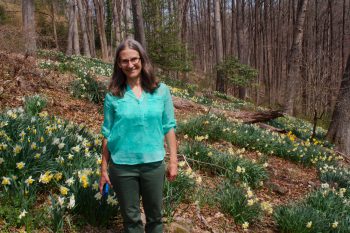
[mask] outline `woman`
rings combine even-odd
[[[113,77],[109,86],[109,93],[105,96],[104,109],[104,122],[102,126],[103,142],[103,150],[101,170],[101,177],[99,187],[101,193],[105,183],[111,184],[116,193],[121,209],[125,232],[144,232],[140,214],[140,197],[141,195],[146,218],[146,224],[145,229],[146,233],[163,233],[162,214],[162,198],[165,169],[164,157],[165,153],[164,142],[165,137],[170,153],[169,162],[167,168],[167,177],[169,181],[175,180],[177,173],[177,156],[176,139],[174,130],[176,125],[172,100],[168,87],[164,84],[160,84],[156,81],[150,61],[145,51],[139,43],[132,39],[128,39],[119,45],[116,52]]]

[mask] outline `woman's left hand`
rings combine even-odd
[[[178,165],[177,161],[169,161],[167,168],[166,175],[167,178],[170,182],[175,180],[178,172]]]

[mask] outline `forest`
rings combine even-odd
[[[165,182],[163,203],[164,209],[163,218],[167,232],[350,232],[350,0],[51,0],[0,0],[0,232],[123,232],[119,204],[112,189],[106,199],[100,195],[97,188],[100,175],[103,110],[103,103],[112,74],[116,48],[124,39],[133,38],[141,43],[149,55],[159,80],[169,86],[173,99],[178,126],[176,132],[178,140],[179,175],[175,182]]]

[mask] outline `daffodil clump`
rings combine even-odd
[[[255,221],[261,217],[264,213],[268,215],[273,214],[273,209],[272,205],[268,202],[259,200],[256,196],[253,191],[245,182],[240,185],[233,188],[231,182],[224,182],[218,189],[217,194],[217,198],[221,208],[224,212],[230,214],[234,218],[236,223],[242,224],[243,229],[248,229],[250,223]]]
[[[42,95],[36,94],[37,95],[27,96],[24,99],[24,107],[26,112],[31,114],[33,115],[37,114],[42,111],[42,109],[46,107],[47,103],[47,101],[46,97]]]
[[[228,149],[226,153],[216,150],[209,145],[205,145],[204,141],[198,141],[194,140],[194,141],[182,144],[180,148],[180,153],[185,155],[190,163],[195,168],[208,171],[213,172],[218,175],[224,175],[233,183],[239,182],[240,183],[246,183],[253,187],[257,187],[261,185],[268,177],[267,173],[264,167],[264,164],[253,161],[246,159],[237,151],[235,151],[231,148]],[[197,137],[196,139],[198,140],[201,138]]]
[[[332,151],[309,141],[304,141],[294,140],[297,138],[291,133],[286,135],[268,131],[260,128],[258,126],[251,124],[244,124],[238,121],[229,121],[223,116],[217,116],[210,114],[194,118],[186,122],[180,123],[178,132],[191,138],[206,135],[208,135],[208,141],[217,141],[224,140],[241,147],[267,154],[273,154],[283,158],[287,159],[307,165],[315,165],[327,163],[333,163],[341,158],[335,155]]]
[[[99,59],[73,55],[74,56],[67,56],[63,53],[58,51],[46,50],[38,50],[38,56],[43,59],[38,65],[42,68],[46,68],[55,69],[61,71],[69,71],[74,73],[77,69],[86,74],[90,73],[92,75],[100,75],[104,76],[111,77],[113,72],[113,65],[102,61]]]
[[[104,224],[118,209],[118,205],[111,191],[110,200],[105,200],[105,208],[96,211],[101,205],[101,201],[93,196],[98,192],[97,183],[100,177],[101,149],[101,136],[93,134],[83,126],[74,124],[55,117],[49,117],[47,112],[42,112],[36,115],[26,114],[22,108],[10,109],[0,114],[0,202],[2,207],[12,206],[13,213],[2,215],[0,210],[0,219],[4,219],[8,222],[15,222],[17,226],[26,225],[28,219],[36,217],[38,209],[34,208],[40,199],[41,204],[46,199],[43,205],[51,208],[52,225],[53,229],[60,221],[53,221],[59,212],[61,218],[72,213],[76,213],[85,216],[87,221],[93,224]],[[108,218],[102,218],[102,211]],[[52,197],[50,202],[48,196]]]
[[[347,168],[339,166],[325,164],[321,167],[319,167],[320,178],[322,182],[333,183],[338,185],[336,186],[343,188],[350,187],[350,172],[349,168]]]
[[[324,233],[333,232],[350,232],[350,188],[332,188],[328,183],[324,183],[318,191],[314,192],[307,197],[305,201],[285,206],[278,207],[275,212],[274,216],[277,224],[281,232],[320,232]]]
[[[106,85],[97,81],[89,74],[85,75],[82,73],[76,72],[77,74],[77,78],[73,81],[71,83],[70,87],[70,91],[71,95],[77,98],[87,99],[92,102],[96,103],[100,103],[103,101],[106,91]]]
[[[47,69],[54,69],[58,70],[62,72],[71,72],[77,76],[76,80],[73,81],[70,86],[70,92],[74,97],[86,99],[95,103],[99,103],[102,102],[105,95],[106,89],[106,84],[103,82],[99,82],[94,79],[97,75],[101,75],[111,77],[112,73],[112,65],[103,62],[97,59],[92,58],[88,58],[80,56],[73,56],[69,57],[64,55],[59,52],[41,50],[38,55],[44,58],[46,58],[39,63],[39,67]],[[54,61],[50,60],[54,58]]]
[[[188,165],[185,161],[179,162],[177,178],[174,181],[170,182],[166,180],[164,185],[164,189],[163,193],[164,197],[163,202],[164,210],[164,214],[167,218],[167,222],[171,222],[174,212],[180,203],[191,201],[194,197],[198,187],[200,187],[202,180],[201,176],[194,171]]]
[[[310,140],[311,136],[312,136],[313,126],[312,124],[304,120],[300,119],[290,116],[283,116],[285,117],[280,117],[269,121],[268,124],[281,129],[292,132],[297,138],[304,140]],[[326,135],[327,131],[321,127],[317,127],[316,130],[315,138],[309,142],[316,144],[321,144],[328,147],[329,147],[333,146],[328,142],[324,140]]]

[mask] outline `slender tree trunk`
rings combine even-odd
[[[296,94],[298,90],[298,86],[300,77],[300,63],[302,54],[301,49],[302,44],[302,40],[304,32],[303,28],[304,26],[305,16],[307,8],[308,0],[299,0],[298,5],[297,15],[297,19],[294,25],[293,34],[293,41],[291,49],[288,56],[288,65],[287,84],[285,88],[286,97],[285,102],[285,112],[293,116],[293,111]]]
[[[130,0],[124,0],[125,6],[124,11],[125,9],[125,26],[126,38],[133,38],[132,29],[132,16],[131,11]]]
[[[56,8],[56,2],[55,0],[51,0],[51,6],[50,4],[51,8],[52,20],[53,31],[55,43],[56,48],[58,51],[59,47],[57,34],[56,23],[56,12],[55,14]]]
[[[73,47],[74,27],[74,0],[69,0],[68,7],[69,22],[68,27],[69,27],[68,32],[67,47],[66,54],[67,56],[71,56],[73,51]]]
[[[92,2],[90,5],[89,0],[84,0],[83,2],[85,10],[87,13],[86,21],[87,23],[87,31],[89,46],[90,55],[93,57],[96,57],[95,38],[94,28],[93,11],[93,6]]]
[[[215,29],[215,37],[216,57],[216,63],[219,64],[223,62],[223,52],[222,33],[221,29],[220,12],[220,5],[219,0],[214,0],[215,5],[214,6]],[[225,92],[225,83],[223,71],[219,70],[217,72],[216,86],[216,90],[220,92]]]
[[[91,57],[89,45],[89,42],[87,33],[86,18],[84,8],[83,9],[81,0],[77,0],[79,14],[81,30],[83,37],[83,43],[84,55],[88,57]]]
[[[143,17],[142,13],[141,0],[132,0],[132,4],[133,20],[135,32],[135,40],[139,41],[144,48],[145,50],[146,48],[146,41],[144,29],[144,24]]]
[[[120,43],[122,39],[121,32],[121,5],[120,0],[114,0],[113,3],[113,18],[114,26],[115,40],[115,44],[116,46]]]
[[[23,32],[25,40],[25,50],[26,54],[31,55],[35,55],[37,50],[36,43],[35,21],[34,14],[34,0],[22,0],[22,14]]]
[[[327,133],[327,138],[336,145],[336,148],[341,152],[345,154],[350,158],[350,98],[350,53],[347,59],[346,67],[343,76],[338,96],[336,104],[329,129]]]
[[[80,55],[80,48],[79,37],[78,22],[78,10],[76,2],[76,0],[74,0],[74,17],[73,38],[73,42],[74,54],[76,55]]]
[[[106,36],[105,27],[105,18],[104,1],[102,0],[94,0],[95,10],[96,14],[97,26],[98,29],[101,46],[102,56],[102,60],[107,61],[109,60],[108,52],[108,48]]]

